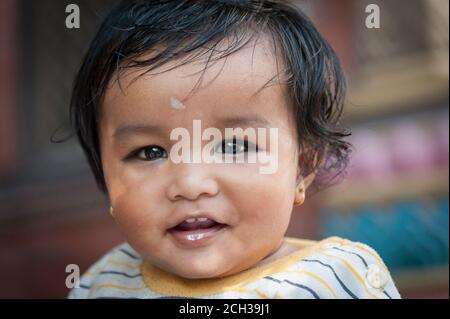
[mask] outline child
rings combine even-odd
[[[396,298],[400,297],[385,265],[375,251],[365,245],[334,237],[318,242],[285,237],[293,206],[303,204],[307,190],[322,169],[346,167],[350,145],[342,139],[349,135],[339,125],[345,83],[339,63],[333,51],[308,19],[286,2],[261,0],[179,1],[134,0],[121,2],[106,18],[92,43],[76,78],[71,105],[72,120],[100,189],[108,195],[111,205],[111,213],[128,241],[104,256],[82,276],[79,287],[70,292],[69,298],[155,298],[178,297],[213,298]],[[264,171],[268,163],[273,169]]]

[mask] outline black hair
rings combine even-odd
[[[142,68],[147,73],[178,57],[183,58],[181,65],[209,53],[205,70],[210,62],[227,56],[239,50],[257,36],[263,34],[272,39],[275,55],[283,60],[282,76],[289,89],[289,98],[295,118],[300,149],[302,174],[328,172],[332,169],[343,172],[348,162],[351,145],[343,139],[351,134],[340,125],[346,87],[345,77],[335,52],[310,21],[297,7],[285,1],[252,0],[126,0],[117,4],[102,23],[85,56],[74,83],[70,107],[70,119],[100,190],[107,193],[101,161],[98,126],[100,106],[107,87],[113,77],[130,68]],[[225,49],[217,50],[218,44],[227,39],[231,40]],[[147,58],[148,52],[157,52]],[[162,46],[160,51],[155,49]]]

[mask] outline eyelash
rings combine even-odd
[[[161,147],[157,145],[150,145],[138,149],[134,151],[128,156],[127,155],[127,159],[138,159],[146,161],[154,161],[161,158],[167,158],[168,156],[166,150],[165,150]],[[143,151],[150,150],[150,149],[153,150],[157,149],[159,153],[163,156],[155,159],[144,159],[138,155]]]
[[[167,151],[161,147],[157,145],[150,145],[138,149],[132,152],[126,159],[134,159],[134,158],[146,161],[153,161],[157,160],[161,158],[167,158],[168,156]],[[232,139],[224,140],[213,149],[222,154],[230,154],[223,151],[224,147],[226,146],[225,143],[229,142],[233,142],[233,153],[230,153],[234,155],[241,153],[236,152],[236,141],[243,142],[244,149],[244,153],[249,151],[249,146],[252,146],[257,153],[259,150],[258,145],[253,144],[247,140],[238,140],[234,138]],[[138,155],[143,151],[149,150],[150,149],[158,151],[160,156],[158,158],[148,159],[144,159]],[[221,147],[220,151],[217,151],[217,146]]]
[[[254,145],[256,144],[250,142],[247,140],[238,140],[235,138],[232,139],[224,140],[218,146],[222,147],[222,151],[225,144],[225,143],[229,142],[233,142],[235,146],[237,141],[242,142],[245,149],[244,153],[245,152],[248,152],[249,148],[249,146],[252,146],[257,153],[258,151],[258,145]],[[235,152],[235,148],[233,148],[233,155],[238,154]],[[220,151],[219,153],[226,154],[228,153],[224,152]]]

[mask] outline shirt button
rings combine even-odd
[[[378,289],[383,288],[386,284],[388,279],[386,274],[385,273],[378,265],[374,264],[370,264],[367,268],[366,277],[367,281],[371,287]]]

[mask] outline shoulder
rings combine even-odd
[[[67,298],[73,299],[96,298],[104,296],[114,297],[114,294],[121,295],[130,286],[141,286],[142,282],[140,272],[141,258],[138,253],[131,248],[126,242],[113,248],[109,251],[89,268],[80,278],[78,287],[71,290]],[[125,289],[114,289],[114,293],[111,294],[111,288],[121,288]]]
[[[299,283],[304,292],[315,298],[352,298],[356,299],[363,298],[384,299],[401,298],[388,269],[379,254],[372,248],[365,244],[337,237],[331,237],[313,244],[307,248],[308,253],[304,254],[293,263],[285,274],[278,274],[282,277],[288,275],[291,283]]]

